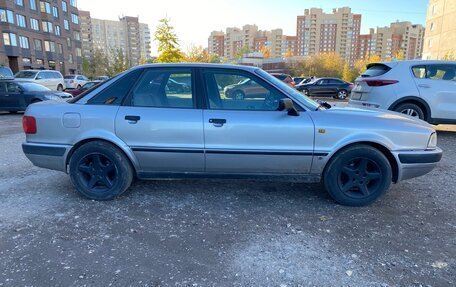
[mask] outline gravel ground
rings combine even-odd
[[[368,207],[352,208],[336,205],[319,185],[241,181],[188,180],[176,181],[136,182],[125,196],[110,202],[96,202],[83,199],[77,195],[65,174],[33,167],[23,154],[20,145],[24,138],[20,126],[21,115],[0,115],[0,286],[456,286],[456,152],[456,126],[439,127],[439,144],[445,151],[443,161],[435,171],[424,177],[394,185],[383,199]]]

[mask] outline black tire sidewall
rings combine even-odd
[[[390,187],[392,180],[392,168],[387,158],[378,150],[372,147],[363,145],[358,145],[345,149],[333,156],[325,171],[323,180],[326,189],[332,198],[340,204],[350,206],[364,206],[373,202],[385,194],[385,193]],[[382,182],[377,192],[366,197],[356,198],[349,196],[340,190],[338,181],[339,175],[345,163],[351,159],[360,158],[360,157],[369,159],[376,162],[379,167],[382,174]]]
[[[102,201],[107,200],[111,200],[119,196],[126,191],[131,184],[133,177],[133,170],[128,159],[121,150],[111,144],[99,141],[95,141],[83,145],[76,150],[71,157],[69,164],[69,172],[71,180],[76,189],[80,194],[89,199]],[[78,165],[81,160],[86,156],[94,153],[99,153],[106,157],[115,165],[118,174],[118,178],[112,188],[105,192],[100,193],[96,192],[96,193],[87,188],[79,176]]]

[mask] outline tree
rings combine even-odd
[[[290,49],[289,49],[284,53],[284,57],[288,59],[292,58],[294,54],[292,50]]]
[[[395,54],[393,58],[396,60],[405,60],[405,55],[404,50],[400,49],[395,53]]]
[[[158,43],[158,51],[159,55],[154,62],[162,63],[166,63],[181,62],[183,59],[183,55],[180,49],[177,36],[174,32],[174,28],[170,24],[170,19],[164,18],[159,21],[159,24],[154,35],[155,41],[159,42]]]
[[[444,55],[442,59],[445,60],[452,60],[452,61],[456,60],[456,55],[455,55],[453,50],[452,50],[450,51],[449,51]]]
[[[113,53],[114,57],[108,71],[109,75],[112,76],[120,73],[130,68],[130,65],[128,59],[126,58],[122,49],[118,49]]]
[[[83,62],[82,67],[83,73],[88,77],[93,79],[97,76],[101,76],[109,74],[108,73],[109,68],[110,64],[109,61],[107,57],[101,49],[96,49],[94,52],[91,59],[87,58],[83,58]]]
[[[264,58],[266,59],[271,58],[271,49],[269,47],[263,46],[260,50],[260,51],[263,55],[263,59]]]
[[[249,47],[249,46],[246,45],[244,46],[235,54],[235,58],[238,58],[239,59],[243,58],[245,54],[251,53],[251,51]]]
[[[348,63],[345,63],[343,70],[342,77],[342,79],[348,82],[353,82],[356,78],[357,76],[354,71],[349,65]]]

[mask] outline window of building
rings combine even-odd
[[[42,59],[36,59],[36,63],[39,65],[44,65],[44,60]]]
[[[5,47],[6,46],[17,46],[17,38],[16,34],[12,33],[3,33],[3,38]]]
[[[82,57],[82,52],[81,48],[76,48],[75,50],[77,58],[78,57]]]
[[[56,19],[57,18],[59,17],[58,8],[54,6],[52,8],[53,15]]]
[[[38,39],[34,39],[34,44],[36,52],[37,51],[41,51],[43,50],[42,45],[42,41]]]
[[[55,28],[55,35],[57,36],[61,36],[61,30],[60,26],[56,25]]]
[[[70,5],[74,7],[77,7],[77,1],[75,0],[70,0]]]
[[[20,27],[26,27],[26,19],[24,15],[16,14],[17,25]]]
[[[63,53],[63,45],[62,44],[58,44],[59,52],[59,53],[63,55],[64,51]]]
[[[78,15],[72,13],[71,16],[72,22],[75,24],[79,24],[79,22]]]
[[[47,52],[53,52],[57,51],[55,49],[55,42],[49,41],[44,41],[44,45],[46,53]]]
[[[79,31],[74,31],[74,39],[78,41],[80,41],[81,40],[80,33]]]
[[[67,39],[67,44],[68,48],[71,48],[72,46],[71,38],[69,36]]]
[[[25,66],[30,66],[32,61],[31,58],[22,58],[22,61]]]
[[[62,1],[62,10],[63,12],[67,12],[68,11],[67,8],[67,3],[64,1]]]
[[[16,5],[20,6],[24,6],[23,0],[16,0],[14,1]]]
[[[51,6],[49,2],[41,1],[40,2],[40,8],[41,12],[49,14],[51,14]]]
[[[29,0],[30,9],[36,11],[37,9],[36,0]]]
[[[42,24],[42,30],[45,32],[53,33],[53,26],[52,22],[43,21]]]
[[[14,24],[14,15],[12,11],[3,9],[0,9],[0,20],[1,22],[5,22],[9,23]]]
[[[65,19],[64,22],[64,28],[65,30],[69,30],[69,21]]]
[[[71,54],[69,54],[69,58],[68,59],[69,63],[73,64],[74,60],[73,62],[73,55]]]
[[[29,40],[28,37],[23,36],[19,36],[19,41],[20,47],[24,49],[28,49],[30,48],[29,44]]]
[[[31,29],[38,31],[40,30],[39,25],[39,21],[37,19],[31,18],[30,19],[30,25]]]

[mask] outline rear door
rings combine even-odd
[[[431,108],[431,116],[435,119],[441,119],[456,120],[456,65],[452,64],[433,64],[431,65],[421,65],[412,67],[412,71],[421,97],[424,98]]]
[[[202,120],[203,116],[202,109],[197,109],[194,70],[185,68],[150,68],[145,70],[132,89],[126,103],[120,107],[116,119],[116,133],[133,151],[139,161],[142,171],[150,174],[162,172],[168,173],[204,172],[204,141]],[[189,83],[190,90],[179,89],[181,90],[168,89],[165,87],[173,80],[177,82]]]
[[[10,100],[9,96],[7,92],[6,86],[6,82],[1,82],[0,80],[0,110],[3,111],[8,109],[6,108],[10,108]]]
[[[17,83],[11,82],[7,82],[6,84],[7,96],[9,104],[9,108],[10,107],[17,109],[22,109],[26,107],[25,99],[21,88]]]
[[[207,101],[208,109],[204,110],[204,132],[206,156],[206,171],[211,173],[240,174],[309,174],[313,158],[314,128],[313,122],[307,112],[302,111],[299,116],[289,116],[286,112],[277,110],[279,101],[286,96],[269,85],[253,74],[242,71],[222,69],[207,69],[203,73],[207,94]],[[262,87],[263,93],[257,95],[253,98],[235,99],[228,97],[224,94],[224,88],[238,82],[249,79]]]

